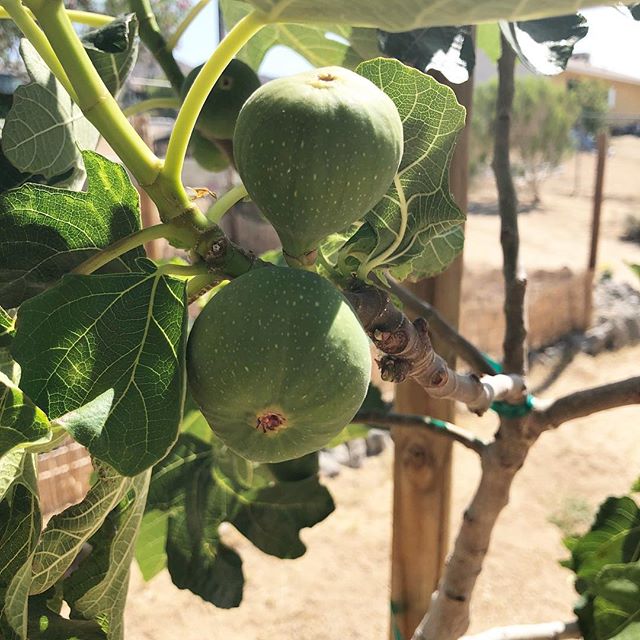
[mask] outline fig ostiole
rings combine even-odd
[[[277,231],[285,254],[295,266],[313,261],[309,257],[325,236],[343,230],[362,217],[385,195],[397,171],[403,151],[403,129],[401,120],[393,101],[369,80],[351,71],[338,67],[327,67],[267,82],[254,92],[241,109],[234,133],[234,154],[238,171],[250,196]]]
[[[326,280],[314,273],[285,267],[265,267],[249,272],[233,281],[212,298],[195,321],[188,341],[187,360],[189,385],[193,397],[217,437],[238,454],[256,462],[279,462],[299,457],[322,448],[354,417],[367,392],[371,363],[368,339],[352,309],[340,292]]]

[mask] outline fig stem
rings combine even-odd
[[[0,10],[0,18],[10,17],[15,24],[34,47],[47,66],[69,94],[73,100],[77,102],[77,96],[67,74],[46,36],[36,22],[31,11],[25,8],[20,0],[3,0],[3,6]]]
[[[217,224],[226,213],[236,204],[245,198],[249,194],[243,184],[239,185],[235,186],[218,199],[216,201],[205,214],[209,221]]]
[[[192,303],[200,297],[215,287],[229,281],[229,277],[218,273],[208,272],[205,274],[200,274],[193,277],[188,281],[186,293],[187,293],[188,304]]]
[[[170,97],[164,98],[154,98],[140,101],[131,105],[123,110],[125,116],[130,117],[146,111],[158,109],[179,109],[180,105],[178,98]]]
[[[162,238],[187,246],[195,241],[195,233],[185,227],[177,227],[169,223],[164,223],[145,228],[131,234],[113,243],[92,256],[73,269],[71,273],[84,275],[88,275],[129,251],[150,241]]]
[[[195,127],[197,119],[204,104],[215,84],[237,52],[248,42],[250,38],[266,25],[266,18],[261,12],[254,10],[238,22],[219,44],[214,52],[195,79],[186,96],[177,118],[169,140],[165,161],[161,174],[171,183],[180,183],[185,158],[189,141]]]
[[[188,277],[193,276],[198,277],[207,274],[207,269],[203,262],[199,264],[190,264],[186,265],[172,264],[168,264],[158,267],[157,272],[158,275],[172,275],[180,277]]]
[[[361,264],[358,270],[358,279],[365,281],[369,273],[375,269],[383,265],[391,257],[401,244],[405,234],[408,222],[408,206],[403,187],[399,176],[397,173],[393,181],[398,198],[397,204],[399,206],[401,218],[400,227],[393,242],[382,252],[378,256],[371,255]]]
[[[96,28],[106,25],[113,21],[114,17],[109,15],[81,10],[66,9],[66,14],[72,22],[85,25]],[[0,7],[0,20],[13,19],[13,16],[4,7]],[[28,11],[29,15],[32,16],[31,12]]]

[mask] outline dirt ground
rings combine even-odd
[[[239,609],[224,612],[173,586],[166,571],[146,585],[134,567],[126,618],[128,640],[272,640],[289,637],[303,640],[354,639],[381,640],[388,637],[392,477],[392,449],[367,461],[361,470],[344,469],[336,479],[326,480],[338,507],[326,521],[302,533],[309,552],[297,561],[281,561],[262,554],[234,530],[225,530],[225,538],[243,557],[246,581],[244,601]],[[607,495],[625,493],[640,473],[640,407],[626,407],[569,423],[539,440],[515,483],[511,502],[499,521],[473,603],[473,632],[503,624],[569,619],[575,596],[570,573],[557,564],[566,554],[561,541],[564,532],[587,527],[597,504]],[[570,161],[544,184],[541,207],[520,215],[523,260],[530,268],[585,267],[588,246],[594,157],[584,153],[580,160],[580,191],[573,195],[575,162]],[[640,247],[618,240],[627,214],[640,215],[640,138],[614,138],[607,168],[599,267],[611,269],[616,277],[634,282],[624,261],[640,261]],[[475,183],[471,195],[474,213],[469,218],[465,251],[467,270],[496,269],[501,262],[493,186],[488,175]],[[544,396],[548,398],[640,372],[640,345],[594,358],[579,354]],[[453,533],[480,474],[474,454],[456,447],[454,460]],[[479,419],[461,410],[458,423],[488,437],[496,426],[494,416]],[[540,368],[531,375],[541,379],[546,372]]]
[[[541,189],[541,202],[535,209],[531,208],[531,198],[525,185],[518,185],[520,208],[519,219],[522,261],[527,268],[550,269],[568,267],[575,271],[586,268],[590,243],[592,208],[596,155],[592,153],[580,153],[577,162],[573,156],[543,182]],[[599,270],[610,269],[617,278],[633,281],[633,277],[624,262],[640,260],[640,245],[619,240],[628,216],[634,216],[640,220],[640,189],[637,178],[640,167],[640,138],[629,136],[611,138],[610,152],[606,164],[600,240],[597,265]],[[470,190],[470,213],[467,224],[464,254],[466,269],[500,268],[502,261],[499,239],[499,222],[494,184],[491,176],[486,174],[473,181]],[[576,169],[579,177],[576,191]]]

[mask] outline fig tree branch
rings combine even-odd
[[[395,281],[390,280],[389,290],[405,305],[413,311],[425,318],[429,324],[430,329],[435,333],[453,349],[457,355],[470,365],[475,372],[492,375],[498,373],[478,348],[456,331],[434,307],[422,300],[411,291]]]
[[[149,0],[129,0],[130,9],[136,14],[139,24],[140,37],[162,69],[176,94],[180,95],[181,90],[184,80],[184,76],[174,57],[170,48],[160,30]]]
[[[576,621],[570,622],[553,622],[537,624],[523,625],[516,625],[496,628],[474,635],[465,636],[459,640],[560,640],[581,638],[582,634]]]
[[[516,55],[506,39],[501,37],[502,54],[498,62],[498,81],[494,143],[494,152],[492,164],[498,193],[500,218],[501,222],[500,240],[503,256],[503,274],[505,286],[504,314],[506,327],[503,345],[504,360],[503,365],[505,371],[523,375],[525,371],[526,361],[526,316],[525,309],[526,275],[521,265],[519,256],[518,201],[511,170],[510,149],[511,120],[515,90],[514,72]]]
[[[492,533],[499,516],[509,502],[510,490],[514,477],[525,461],[529,450],[535,440],[526,429],[526,417],[508,418],[501,415],[500,426],[495,439],[482,453],[482,473],[479,485],[465,514],[451,555],[448,561],[436,597],[413,635],[413,640],[456,640],[467,631],[470,620],[470,604],[474,588],[488,550]],[[501,221],[501,241],[504,263],[506,332],[503,346],[505,370],[519,376],[524,374],[526,358],[526,339],[524,298],[527,281],[519,267],[519,240],[517,218],[517,199],[510,168],[510,128],[514,88],[515,54],[502,34],[501,38],[502,52],[498,64],[498,94],[497,98],[493,165],[498,192]]]
[[[494,401],[505,401],[519,404],[524,399],[525,385],[523,377],[515,375],[501,375],[485,376],[481,379],[474,374],[460,374],[450,368],[444,359],[436,353],[432,346],[428,333],[428,325],[424,319],[418,318],[412,323],[392,302],[387,293],[375,287],[358,284],[356,288],[346,291],[345,295],[352,305],[373,342],[385,355],[377,362],[384,380],[398,383],[411,378],[421,385],[429,395],[439,398],[452,398],[466,404],[470,410],[480,415],[488,409]]]
[[[390,429],[397,426],[420,428],[455,441],[480,455],[488,444],[471,432],[451,423],[431,418],[427,416],[404,414],[365,412],[357,413],[352,422],[366,424],[385,429]]]
[[[537,434],[543,431],[556,428],[565,422],[601,411],[632,404],[640,404],[640,376],[630,378],[601,386],[576,392],[557,399],[546,406],[533,412],[528,421],[528,427],[532,432]]]
[[[198,74],[186,95],[171,133],[166,154],[165,163],[161,173],[171,182],[180,183],[187,148],[201,110],[210,92],[229,63],[241,48],[259,31],[266,25],[264,15],[255,10],[239,20],[218,45],[214,52]]]

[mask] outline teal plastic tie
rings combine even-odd
[[[486,353],[482,353],[482,354],[484,358],[494,370],[496,374],[497,373],[502,373],[503,369],[502,364],[498,362],[489,357]]]
[[[529,414],[533,408],[534,402],[534,395],[528,394],[523,404],[515,405],[500,401],[492,402],[491,409],[501,416],[508,418],[516,418],[523,417]]]
[[[390,602],[391,616],[393,639],[396,640],[404,640],[397,623],[396,616],[397,611],[398,613],[397,605],[392,601]]]
[[[529,414],[533,408],[534,402],[534,396],[529,394],[523,403],[518,405],[511,404],[500,401],[492,402],[491,409],[497,413],[497,414],[507,418],[518,418],[523,417]],[[484,357],[497,373],[503,373],[503,368],[500,362],[492,360],[488,355],[483,353]]]

